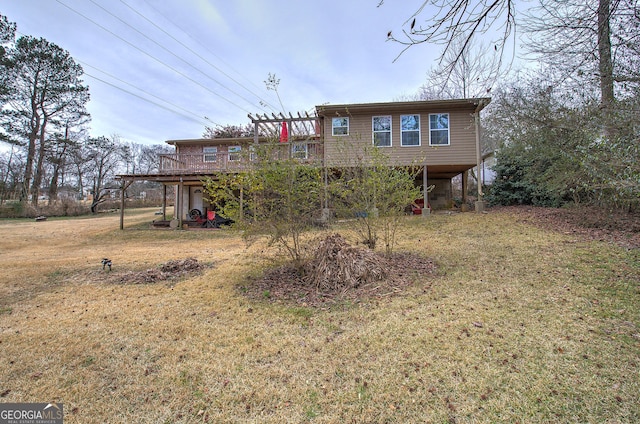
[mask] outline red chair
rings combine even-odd
[[[211,210],[207,210],[207,220],[205,224],[206,228],[216,228],[220,227],[216,224],[216,215],[215,211]]]

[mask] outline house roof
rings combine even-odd
[[[459,99],[436,100],[374,103],[348,104],[340,104],[320,105],[315,107],[319,116],[326,116],[340,114],[346,112],[350,114],[359,113],[374,113],[381,112],[385,113],[397,111],[416,110],[448,110],[462,108],[473,108],[479,111],[489,104],[492,98],[481,98]]]
[[[252,137],[237,137],[233,138],[208,138],[190,139],[186,139],[166,140],[165,143],[176,146],[182,144],[205,144],[209,145],[213,142],[216,144],[235,144],[252,143],[255,139]]]
[[[468,109],[472,108],[476,111],[480,111],[491,102],[491,98],[485,97],[480,98],[456,99],[392,102],[317,105],[315,108],[319,117],[333,116],[347,114],[390,113],[397,111],[405,112],[409,110],[414,111],[439,111],[459,109]],[[196,144],[205,144],[209,145],[213,142],[218,145],[229,144],[248,144],[254,142],[254,137],[238,137],[234,138],[208,138],[167,140],[165,143],[176,146],[186,144],[192,145]],[[286,116],[278,117],[274,117],[273,122],[279,122],[288,120]],[[299,120],[313,119],[316,117],[307,117],[293,118]],[[266,141],[266,137],[261,136],[259,141]]]

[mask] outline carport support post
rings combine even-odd
[[[468,170],[465,170],[462,174],[462,204],[466,204],[467,202],[468,181]]]
[[[128,187],[133,183],[133,180],[132,180],[128,182],[126,180],[122,180],[121,183],[121,197],[120,218],[120,230],[124,230],[124,219],[125,199],[125,192]]]
[[[178,212],[177,210],[178,216],[178,229],[182,229],[183,223],[183,199],[184,187],[183,180],[184,179],[180,178],[180,182],[178,188]]]
[[[329,205],[328,200],[328,171],[327,166],[323,163],[323,193],[320,206],[321,206],[320,213],[320,223],[327,223],[331,217],[331,213],[328,206]]]
[[[243,187],[243,183],[241,183],[240,187],[239,198],[240,220],[243,220],[244,218],[244,198]]]
[[[428,176],[427,169],[426,160],[425,158],[425,163],[423,167],[423,193],[424,205],[422,211],[422,217],[426,217],[426,216],[430,215],[429,201],[428,196]]]
[[[166,219],[166,207],[167,185],[165,184],[163,184],[163,192],[162,211],[162,218],[164,222]]]
[[[121,182],[121,197],[120,218],[120,230],[124,230],[124,218],[125,198],[125,182],[123,179]]]
[[[484,212],[485,207],[485,203],[483,198],[482,181],[482,167],[481,138],[480,110],[484,105],[484,101],[480,99],[480,103],[476,109],[475,114],[475,125],[476,147],[477,165],[476,163],[477,171],[477,182],[478,198],[475,204],[475,212]]]

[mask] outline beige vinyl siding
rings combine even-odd
[[[406,110],[392,112],[392,146],[379,148],[385,153],[389,155],[395,164],[402,165],[423,164],[426,158],[427,165],[445,165],[476,164],[474,109],[470,108],[447,110],[441,109],[424,111]],[[350,121],[349,136],[335,137],[331,136],[331,119],[325,120],[325,158],[329,166],[352,162],[356,154],[362,151],[364,145],[369,146],[373,145],[372,122],[372,117],[383,115],[380,113],[373,114],[350,114]],[[429,117],[430,113],[449,113],[449,145],[429,146]],[[420,146],[401,146],[401,133],[400,116],[409,114],[420,114]]]

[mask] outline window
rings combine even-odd
[[[206,162],[216,162],[217,160],[217,147],[213,146],[215,147],[203,147],[203,161]]]
[[[401,146],[421,146],[420,133],[420,115],[401,115]]]
[[[391,116],[374,116],[372,119],[373,141],[373,145],[380,147],[389,147],[392,145],[391,130]]]
[[[430,141],[429,145],[449,145],[449,113],[442,113],[440,114],[430,114],[429,117]]]
[[[241,159],[241,146],[229,146],[228,150],[229,156],[229,161],[240,161]]]
[[[308,157],[308,145],[305,143],[297,143],[291,145],[291,157],[297,159],[307,159]]]
[[[342,136],[349,135],[349,117],[333,117],[332,120],[332,136]]]

